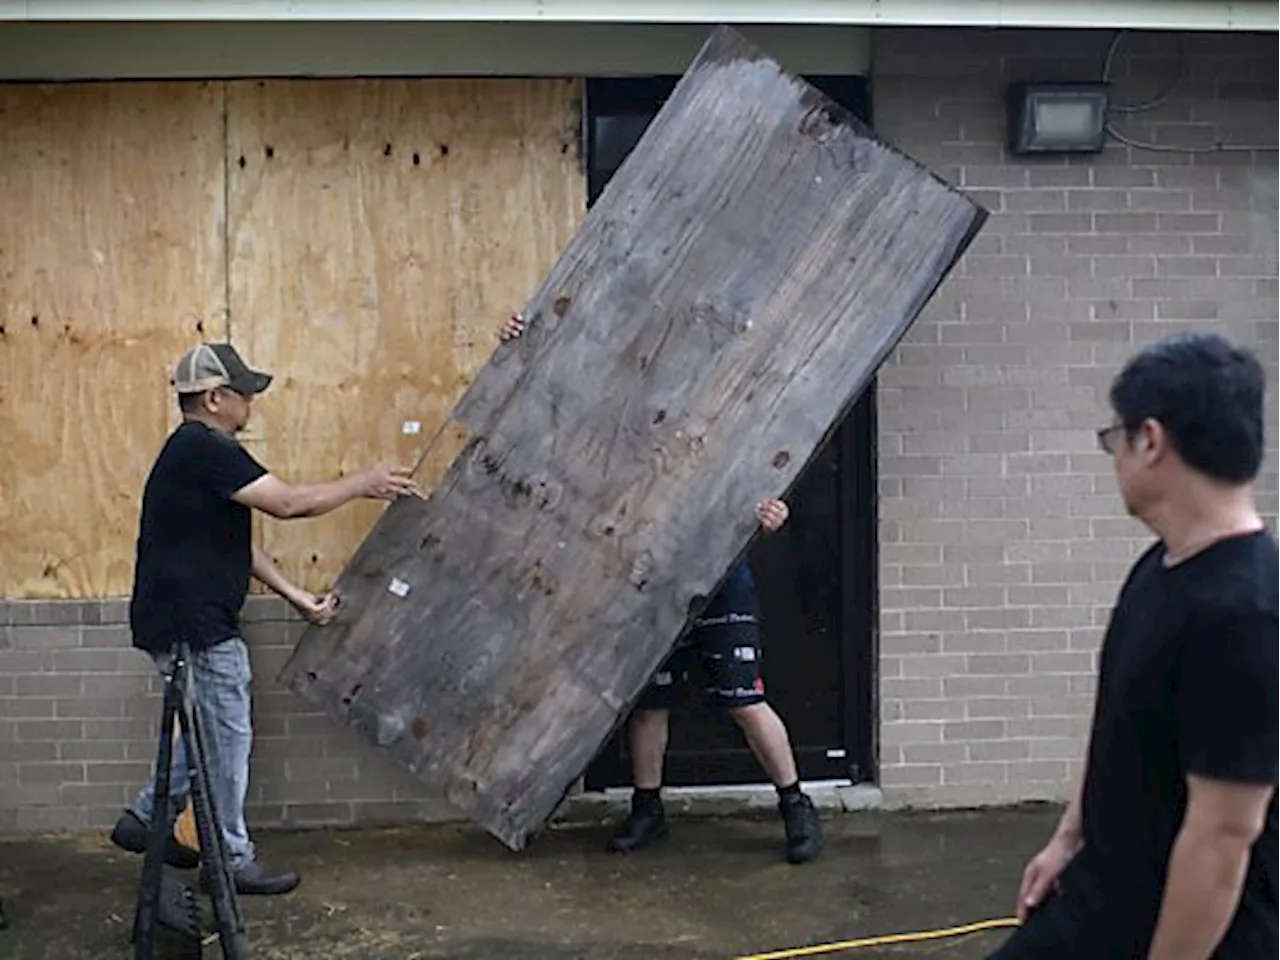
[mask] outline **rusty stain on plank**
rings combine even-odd
[[[614,728],[687,623],[755,534],[752,505],[789,489],[980,228],[987,214],[972,201],[896,150],[725,27],[711,38],[527,305],[528,333],[493,354],[451,414],[471,435],[430,498],[392,504],[337,582],[343,603],[335,625],[306,631],[283,673],[285,683],[383,749],[515,850],[544,822]]]

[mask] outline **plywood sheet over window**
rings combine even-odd
[[[585,193],[578,155],[580,87],[575,80],[482,80],[240,81],[228,86],[228,132],[231,336],[250,362],[277,375],[272,389],[260,399],[244,443],[275,472],[293,481],[322,480],[359,470],[380,459],[412,463],[490,354],[503,316],[524,303],[575,231],[584,213]],[[373,525],[382,507],[366,501],[314,520],[264,521],[262,542],[290,576],[317,590],[332,582]],[[420,476],[430,487],[460,450],[460,438],[446,433],[433,448]]]
[[[0,86],[0,442],[6,461],[0,472],[0,597],[96,597],[129,592],[139,501],[148,468],[177,415],[166,384],[171,364],[193,341],[222,335],[225,311],[224,176],[221,85],[199,83]]]

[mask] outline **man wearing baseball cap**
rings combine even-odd
[[[252,370],[229,343],[213,343],[193,347],[178,361],[171,379],[184,420],[165,441],[146,483],[143,495],[130,618],[134,646],[150,654],[163,675],[171,669],[175,646],[184,641],[190,646],[197,699],[204,718],[212,790],[218,807],[236,888],[242,894],[274,894],[290,892],[300,880],[294,871],[271,872],[257,857],[244,818],[252,735],[250,711],[250,660],[238,620],[252,575],[292,604],[307,620],[321,625],[331,620],[337,603],[331,595],[315,596],[289,581],[250,538],[253,508],[280,519],[320,516],[359,498],[391,500],[414,490],[408,470],[379,464],[357,475],[327,482],[293,485],[269,473],[234,438],[249,422],[253,398],[270,386],[272,375]],[[113,843],[131,852],[144,853],[154,810],[154,789],[148,784],[120,817],[112,834]],[[170,824],[186,805],[189,783],[181,741],[174,752]],[[194,867],[199,854],[171,840],[166,859],[175,867]]]

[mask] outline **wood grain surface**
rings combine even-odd
[[[0,441],[8,462],[0,474],[0,597],[41,599],[125,596],[131,589],[140,497],[147,472],[179,414],[169,384],[172,365],[196,341],[225,338],[224,180],[221,84],[148,82],[131,84],[0,85]]]
[[[255,416],[242,440],[270,469],[291,481],[316,481],[363,469],[378,460],[412,464],[496,346],[499,322],[521,304],[571,238],[585,212],[585,184],[578,157],[580,82],[569,80],[409,80],[243,81],[229,84],[227,145],[231,244],[229,290],[232,339],[254,366],[274,372],[277,381],[255,404]],[[364,501],[315,519],[284,522],[259,517],[260,541],[288,576],[316,591],[328,588],[381,514],[382,504]],[[462,447],[466,433],[450,428],[432,450],[418,477],[428,490]]]

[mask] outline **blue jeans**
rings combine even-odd
[[[217,805],[231,868],[237,870],[253,861],[255,854],[244,817],[244,805],[248,787],[250,753],[252,738],[250,689],[252,674],[247,648],[242,639],[233,638],[191,655],[192,676],[206,749],[211,792]],[[185,807],[189,793],[189,780],[185,750],[181,738],[174,744],[170,789],[168,822],[172,823]],[[154,780],[138,794],[128,808],[142,821],[149,825],[155,814]],[[161,676],[169,676],[173,665],[173,654],[159,654],[154,659]]]

